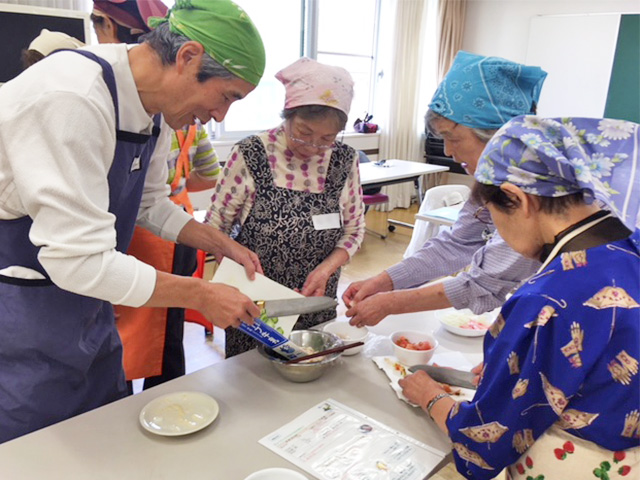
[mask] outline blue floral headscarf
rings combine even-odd
[[[546,119],[535,116],[519,116],[506,123],[488,143],[481,155],[474,175],[479,183],[499,186],[504,183],[514,184],[529,194],[547,197],[558,197],[582,191],[586,202],[590,203],[595,199],[600,200],[632,230],[636,228],[640,199],[640,173],[638,166],[640,151],[640,125],[632,122],[611,119],[567,118]]]
[[[490,129],[498,129],[514,116],[535,113],[534,108],[538,101],[543,82],[548,74],[540,68],[523,65],[502,58],[482,56],[459,50],[450,69],[438,87],[429,105],[432,111],[452,121],[471,128]]]

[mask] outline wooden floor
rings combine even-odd
[[[367,227],[373,230],[387,234],[387,239],[382,239],[370,234],[366,234],[362,247],[349,263],[343,269],[338,289],[338,300],[351,282],[368,278],[378,273],[401,260],[409,242],[412,230],[399,226],[392,232],[388,232],[386,223],[387,217],[409,223],[414,223],[414,216],[417,211],[417,204],[407,209],[397,209],[388,214],[371,210],[367,213],[366,219]],[[215,327],[213,337],[205,337],[203,327],[188,322],[185,326],[184,341],[187,373],[201,369],[224,359],[224,331]],[[449,464],[431,478],[435,480],[458,480],[464,478],[454,469],[453,464]],[[345,310],[344,306],[341,301],[338,310],[338,315],[343,315]],[[210,278],[214,270],[208,267],[204,277]]]

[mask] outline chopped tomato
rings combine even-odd
[[[421,341],[417,343],[413,343],[408,340],[405,336],[401,336],[401,337],[397,339],[395,343],[402,348],[410,350],[428,350],[432,349],[431,344],[427,341]]]

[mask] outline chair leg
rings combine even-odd
[[[378,201],[367,203],[365,198],[365,215],[371,206],[384,204],[388,202],[388,196],[379,194],[381,195],[371,195],[367,197],[384,197],[382,201]],[[388,234],[384,233],[384,234],[365,227],[365,232],[379,237],[381,239],[386,239]],[[388,212],[385,211],[385,218],[384,225],[386,226],[388,223]]]
[[[365,232],[375,236],[377,236],[381,239],[386,239],[387,237],[387,235],[386,234],[382,234],[378,232],[372,230],[368,228],[365,228]]]
[[[365,227],[365,232],[378,237],[383,240],[387,238],[387,233],[380,233],[374,230]],[[388,225],[388,212],[385,212],[385,216],[384,225]],[[390,229],[389,229],[389,231],[394,231]]]

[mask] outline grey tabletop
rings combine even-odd
[[[257,442],[262,438],[322,401],[331,398],[441,451],[450,451],[449,441],[420,410],[400,401],[389,386],[387,377],[366,355],[360,354],[342,358],[318,380],[308,383],[292,383],[283,379],[256,351],[251,351],[151,389],[6,443],[0,446],[0,478],[5,479],[190,479],[241,480],[254,471],[270,467],[299,468]],[[185,436],[165,437],[146,432],[139,422],[140,411],[149,402],[160,395],[182,391],[196,391],[205,393],[216,399],[220,408],[219,414],[212,424],[200,431]],[[458,338],[438,328],[436,332],[442,348],[462,351],[472,361],[477,361],[481,343],[479,339]],[[399,326],[433,329],[433,321],[426,322],[415,314],[399,315],[396,322],[373,330],[382,335]]]

